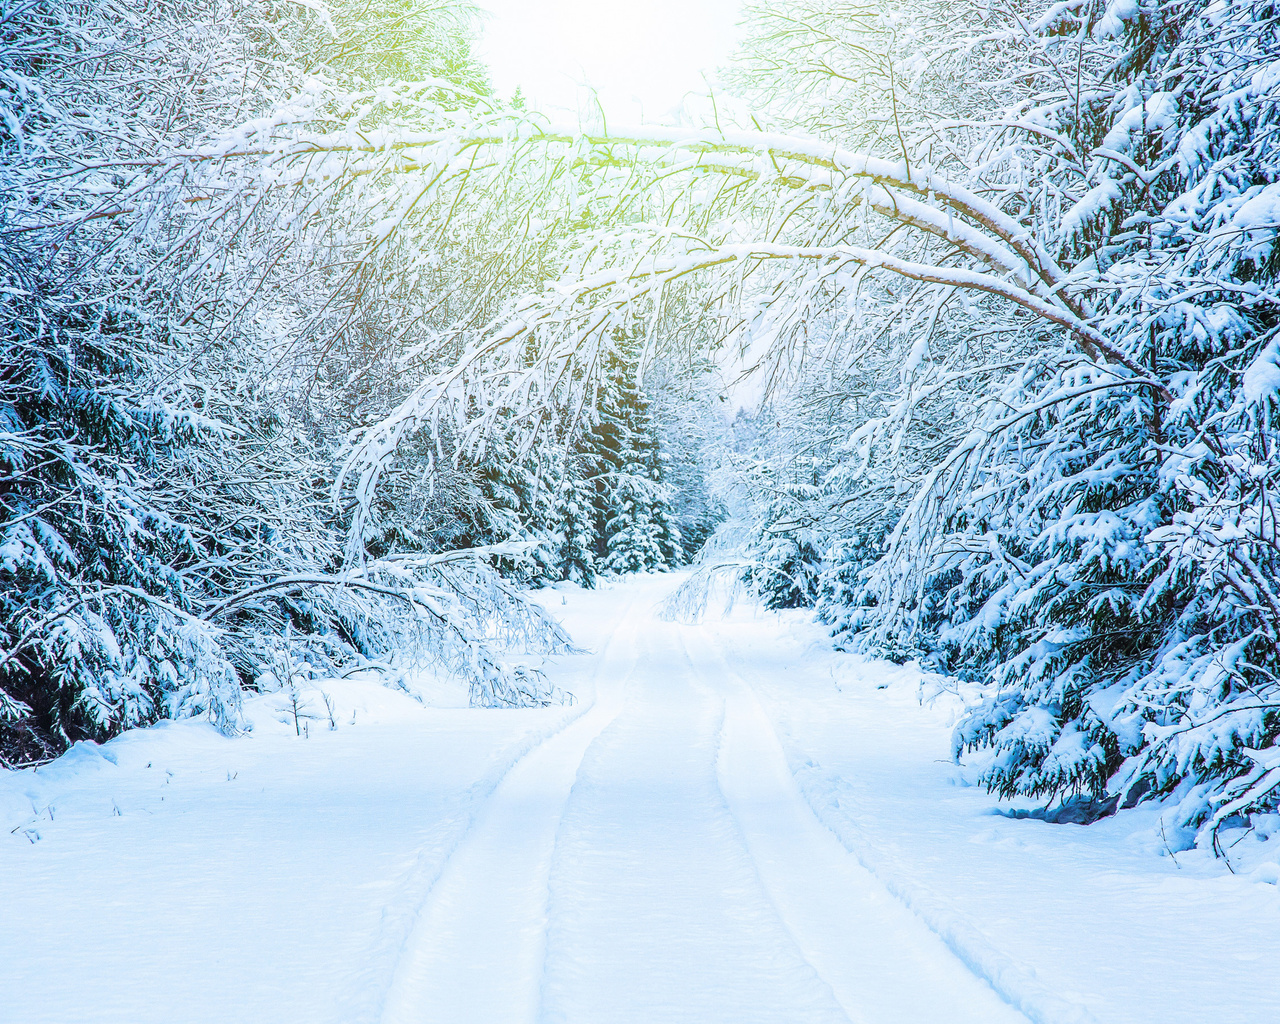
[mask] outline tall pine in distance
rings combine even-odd
[[[631,573],[665,568],[680,562],[680,535],[673,519],[669,488],[665,485],[662,457],[647,399],[639,384],[634,343],[627,339],[612,352],[607,377],[608,389],[599,407],[599,422],[591,436],[599,470],[595,478],[596,557],[601,569],[617,573]]]
[[[670,568],[685,561],[680,532],[675,520],[657,428],[638,378],[638,353],[633,339],[616,339],[596,407],[596,420],[565,456],[555,501],[555,526],[552,544],[555,568],[560,578],[593,587],[597,571],[622,574]]]

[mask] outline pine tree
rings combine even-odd
[[[1138,385],[1105,364],[1060,353],[1029,360],[1005,387],[969,446],[940,469],[894,537],[894,554],[871,569],[861,622],[877,644],[907,633],[919,649],[934,650],[956,671],[991,681],[991,694],[959,724],[956,749],[989,749],[985,782],[1002,795],[1092,795],[1102,811],[1145,794],[1177,798],[1175,817],[1211,845],[1221,821],[1278,803],[1280,780],[1266,774],[1280,729],[1280,610],[1272,498],[1280,470],[1275,442],[1280,390],[1277,351],[1276,246],[1280,40],[1273,4],[1053,5],[1036,26],[1044,46],[1069,52],[1096,77],[1020,114],[1071,145],[1037,143],[1041,176],[1065,186],[1044,221],[1045,245],[1084,282],[1100,333],[1127,358]]]
[[[0,541],[0,608],[4,614],[4,654],[0,677],[0,748],[19,758],[40,757],[82,737],[99,739],[164,716],[207,711],[218,724],[232,728],[238,719],[239,680],[211,628],[196,618],[183,572],[203,554],[190,526],[174,516],[172,491],[159,479],[192,446],[215,439],[220,429],[193,409],[168,405],[146,385],[163,364],[164,345],[130,307],[109,302],[90,314],[77,296],[14,245],[5,250],[0,345],[4,385],[1,393],[0,468],[6,479],[1,500],[6,519]]]
[[[133,8],[108,0],[37,2],[6,10],[0,41],[0,363],[0,553],[0,634],[0,755],[23,761],[161,717],[204,713],[225,730],[237,727],[241,685],[252,685],[288,630],[292,657],[331,670],[340,662],[391,657],[411,644],[434,652],[471,677],[479,700],[524,700],[488,645],[494,631],[533,635],[546,624],[478,567],[404,561],[431,546],[389,520],[383,535],[357,538],[391,557],[357,567],[355,582],[342,582],[344,515],[333,503],[336,465],[348,429],[384,414],[397,385],[391,315],[364,315],[380,296],[375,274],[332,271],[356,199],[318,200],[236,160],[212,172],[200,149],[298,110],[322,133],[349,98],[387,79],[430,77],[424,90],[398,84],[390,93],[444,119],[480,102],[488,86],[470,50],[470,9],[434,0],[300,8],[283,19],[273,5],[182,2]]]
[[[594,511],[592,504],[594,489],[591,482],[578,474],[566,473],[560,484],[556,499],[553,565],[559,579],[568,580],[587,588],[594,587],[596,575],[596,562],[592,551],[594,538]]]
[[[663,462],[647,400],[635,379],[636,369],[634,358],[625,345],[619,347],[598,412],[599,419],[588,440],[597,468],[595,476],[595,559],[601,569],[620,574],[660,569],[679,563],[680,535],[672,514],[669,491],[663,479]]]

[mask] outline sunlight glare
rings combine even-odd
[[[596,90],[609,118],[619,123],[675,121],[687,94],[705,95],[706,81],[730,54],[736,38],[740,0],[646,0],[621,4],[615,0],[478,0],[488,13],[479,49],[490,66],[495,87],[502,96],[509,96],[519,85],[530,103],[550,112],[587,113],[594,105],[588,86]]]

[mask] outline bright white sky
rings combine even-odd
[[[477,0],[478,5],[490,12],[480,43],[480,53],[489,64],[495,87],[502,96],[509,96],[519,84],[532,104],[551,113],[558,106],[576,116],[579,108],[591,106],[589,93],[579,85],[594,86],[612,123],[667,122],[689,92],[706,94],[702,71],[710,75],[730,54],[735,38],[741,0]]]

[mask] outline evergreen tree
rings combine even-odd
[[[912,500],[891,538],[890,553],[869,569],[850,622],[880,651],[931,652],[953,670],[990,682],[990,694],[958,725],[956,748],[988,751],[984,781],[1001,795],[1093,795],[1101,812],[1148,794],[1175,798],[1174,819],[1212,845],[1218,825],[1232,816],[1276,805],[1280,789],[1267,767],[1280,730],[1280,611],[1271,495],[1280,467],[1274,440],[1280,411],[1275,280],[1280,42],[1274,5],[1243,0],[1234,3],[1056,4],[1034,24],[1038,47],[1068,55],[1081,70],[1081,86],[1058,82],[1016,115],[1028,134],[1016,166],[1006,165],[1008,187],[1030,197],[1052,181],[1058,197],[1035,219],[1047,252],[1071,269],[1102,337],[1118,353],[1111,364],[1043,346],[1001,385],[999,398]]]
[[[663,461],[647,399],[636,381],[636,363],[625,346],[620,346],[598,409],[598,422],[588,437],[591,454],[595,462],[595,563],[606,572],[629,573],[664,568],[679,563],[681,550],[679,530],[673,520],[669,490],[663,479]]]
[[[768,609],[812,607],[816,600],[822,565],[820,549],[825,539],[816,527],[815,505],[820,502],[820,491],[815,482],[816,467],[812,456],[797,456],[791,449],[795,425],[782,430],[782,412],[775,408],[765,408],[755,419],[772,425],[774,430],[751,431],[753,461],[745,481],[756,520],[743,553],[751,566],[743,573],[743,580],[751,585]]]
[[[572,581],[586,588],[594,587],[596,575],[596,562],[593,554],[594,538],[594,511],[592,503],[594,492],[592,482],[573,472],[565,474],[560,483],[555,506],[554,567],[560,579]]]
[[[398,385],[387,318],[361,315],[378,296],[374,275],[333,270],[352,207],[303,195],[274,174],[189,157],[283,111],[331,119],[349,94],[393,78],[428,76],[430,88],[390,90],[428,113],[476,105],[488,86],[470,51],[470,9],[430,0],[282,10],[274,4],[185,1],[134,8],[109,0],[73,4],[39,2],[6,8],[0,40],[0,434],[0,609],[0,756],[23,761],[162,717],[204,713],[223,729],[236,728],[241,685],[251,685],[284,644],[290,657],[329,671],[342,662],[392,657],[402,648],[434,652],[471,677],[479,700],[524,699],[488,646],[495,620],[532,634],[538,616],[473,567],[376,559],[343,581],[343,516],[331,500],[336,464],[348,428],[384,414]],[[391,530],[359,539],[393,558],[428,547]]]

